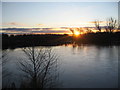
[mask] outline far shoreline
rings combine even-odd
[[[2,49],[14,48],[23,47],[39,46],[57,46],[71,44],[77,44],[78,46],[82,44],[95,45],[105,46],[108,45],[106,46],[115,45],[120,45],[120,32],[109,33],[105,32],[99,32],[97,33],[91,33],[83,34],[78,37],[74,36],[71,36],[67,34],[60,35],[56,34],[46,34],[42,35],[44,34],[39,35],[33,34],[25,35],[27,34],[23,35],[10,35],[10,36],[7,34],[2,34]]]

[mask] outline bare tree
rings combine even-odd
[[[94,22],[96,27],[99,31],[100,32],[101,32],[100,21],[97,20]]]
[[[81,35],[81,31],[82,32],[84,31],[80,28],[76,28],[76,29]]]
[[[72,28],[69,29],[72,33],[74,37],[74,33],[75,34],[73,29]]]
[[[58,76],[57,69],[58,64],[57,61],[58,59],[56,55],[55,56],[55,52],[54,54],[51,49],[44,49],[46,48],[37,49],[33,47],[31,48],[25,48],[22,50],[25,54],[27,58],[27,60],[23,59],[20,61],[19,62],[19,66],[20,70],[22,70],[24,72],[25,80],[24,80],[22,85],[21,86],[21,87],[30,88],[42,88],[40,89],[46,88],[50,88],[55,87],[56,82],[55,84],[56,80],[57,82],[57,74]],[[27,82],[24,81],[27,80]]]
[[[87,33],[92,33],[92,30],[87,27],[87,29],[86,27]]]
[[[105,28],[106,32],[110,32],[109,31],[107,26],[103,27]]]
[[[120,29],[120,21],[118,21],[118,25],[117,29],[118,33]]]
[[[108,32],[112,33],[110,32],[113,32],[116,26],[117,22],[117,20],[112,18],[112,17],[108,19],[107,22],[107,27],[105,28]]]
[[[80,28],[73,28],[75,29],[71,28],[70,29],[71,33],[72,31],[73,37],[75,35],[75,31],[79,32],[80,33],[84,31]]]
[[[117,29],[118,32],[120,29],[120,24]]]

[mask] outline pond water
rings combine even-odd
[[[59,86],[59,88],[117,88],[118,86],[118,50],[119,46],[105,46],[87,45],[79,45],[81,46],[74,45],[70,44],[72,45],[54,46],[51,47],[54,52],[59,56],[59,61],[60,65],[58,66],[60,67],[59,72],[60,72],[59,77],[60,82],[61,80],[62,85]],[[4,83],[9,82],[12,80],[18,82],[19,82],[19,78],[18,77],[20,72],[17,67],[17,63],[16,65],[17,60],[24,57],[23,53],[21,50],[21,48],[18,48],[14,49],[7,49],[8,52],[9,50],[8,56],[7,56],[9,60],[6,65],[6,66],[10,72],[12,72],[11,78],[10,76],[9,79],[3,79],[3,81]],[[39,47],[35,47],[35,48],[39,48],[42,46],[37,46]]]

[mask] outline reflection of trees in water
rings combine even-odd
[[[7,50],[3,50],[5,51],[2,51],[2,56],[1,54],[0,60],[2,61],[1,66],[2,64],[2,88],[10,88],[11,86],[12,80],[10,78],[12,74],[12,73],[9,69],[8,67],[7,69],[7,67],[9,60],[8,56],[9,52]],[[7,83],[6,84],[6,82],[7,82]]]
[[[71,43],[72,49],[73,54],[79,53],[81,51],[79,50],[84,50],[84,52],[86,48],[86,44],[79,44],[73,43],[72,45]]]
[[[8,52],[7,51],[3,51],[2,54],[2,58],[1,56],[2,60],[2,77],[4,78],[8,77],[11,73],[9,72],[7,66],[6,68],[6,64],[7,64],[9,60],[7,56],[8,54]]]
[[[20,88],[49,88],[53,88],[57,87],[60,83],[59,82],[58,75],[59,77],[58,68],[58,59],[56,55],[52,50],[53,49],[41,48],[37,49],[33,47],[31,48],[23,48],[22,50],[24,53],[25,59],[23,58],[19,59],[19,61],[17,61],[17,64],[19,68],[17,72],[15,73],[20,73],[20,77],[19,74],[16,76],[16,74],[12,75],[11,74],[12,70],[11,72],[7,67],[9,63],[6,63],[11,59],[8,56],[8,54],[5,50],[3,53],[0,59],[2,62],[1,64],[3,68],[2,69],[2,81],[3,79],[2,85],[2,89],[13,88],[15,89],[15,87]],[[18,84],[18,80],[15,80],[15,77],[18,77],[20,79]]]
[[[24,77],[22,77],[21,88],[51,88],[56,87],[56,83],[58,80],[58,74],[57,69],[58,65],[57,60],[58,60],[57,56],[53,53],[51,49],[45,49],[43,48],[37,49],[33,47],[31,48],[24,48],[23,51],[28,59],[26,60],[23,59],[18,62],[20,70],[24,73]]]

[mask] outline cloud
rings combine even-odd
[[[35,24],[38,26],[44,26],[46,24]]]
[[[37,28],[39,29],[34,28],[33,30],[32,28],[32,32],[37,33],[65,33],[69,31],[61,28]]]
[[[15,26],[30,26],[27,24],[15,22],[10,22],[8,23],[2,23],[2,25],[6,25]]]
[[[18,28],[5,28],[1,30],[5,31],[28,31],[30,29]]]
[[[33,33],[69,33],[67,31],[61,30],[54,31],[54,30],[49,31],[47,30],[42,31],[44,30],[40,31],[33,31]]]
[[[105,21],[99,21],[99,23],[104,24],[107,22]],[[93,23],[94,25],[95,21],[91,21],[91,22],[88,23]]]
[[[15,33],[15,32],[20,34],[25,33],[48,33],[46,34],[51,33],[69,33],[69,31],[68,30],[64,30],[63,28],[63,30],[60,28],[59,27],[57,31],[56,28],[54,31],[54,28],[5,28],[1,30],[6,33]]]

